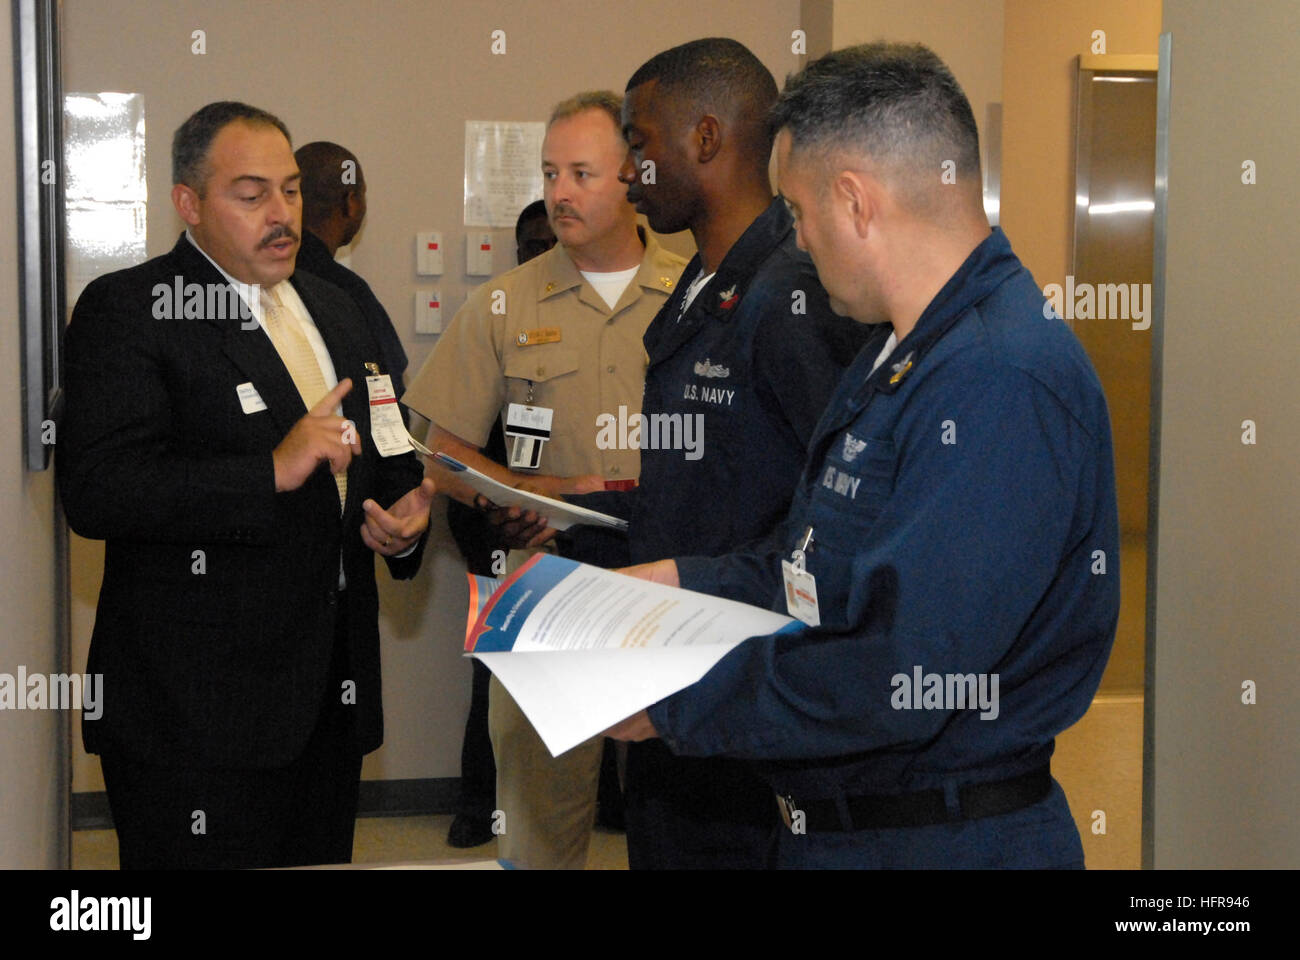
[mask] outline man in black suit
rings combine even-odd
[[[173,204],[188,229],[168,254],[92,282],[79,299],[67,332],[67,403],[58,452],[58,485],[69,523],[82,536],[107,540],[104,574],[87,670],[104,675],[103,717],[83,723],[85,747],[100,755],[123,868],[277,866],[350,860],[362,755],[383,742],[374,552],[383,555],[394,578],[409,578],[418,570],[433,489],[412,453],[381,456],[368,401],[366,375],[379,373],[379,352],[354,302],[336,287],[294,268],[300,228],[299,175],[285,126],[270,113],[225,101],[204,107],[183,124],[173,140]]]
[[[357,303],[381,352],[383,362],[400,396],[408,358],[388,314],[363,277],[334,260],[338,249],[353,241],[366,216],[366,183],[362,169],[355,155],[340,145],[325,141],[316,141],[299,147],[293,154],[301,172],[302,234],[296,267],[326,280],[347,292]]]

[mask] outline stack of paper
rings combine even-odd
[[[797,628],[801,624],[781,614],[732,601],[654,583],[547,554],[537,554],[504,581],[486,600],[481,599],[493,582],[471,576],[470,626],[464,649],[487,665],[511,694],[554,756],[559,755],[638,711],[697,681],[731,649],[748,638]]]
[[[434,452],[408,434],[405,438],[416,451],[457,474],[459,478],[498,507],[518,507],[533,511],[546,518],[549,526],[557,530],[566,530],[571,526],[588,524],[626,531],[628,525],[625,520],[548,497],[506,485],[440,451]]]

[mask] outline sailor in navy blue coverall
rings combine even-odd
[[[833,313],[809,257],[797,248],[792,217],[779,197],[773,200],[768,169],[771,138],[765,114],[777,97],[776,83],[765,66],[738,42],[716,38],[683,44],[649,60],[628,82],[623,125],[638,171],[648,158],[658,167],[657,183],[646,184],[628,167],[629,197],[658,232],[692,229],[700,249],[644,336],[649,362],[641,411],[651,422],[680,422],[698,444],[693,450],[649,445],[643,428],[640,482],[635,490],[568,498],[580,504],[629,519],[628,537],[602,559],[611,567],[685,553],[718,556],[768,532],[786,516],[816,423],[843,373],[867,338],[868,328]],[[720,758],[679,758],[657,740],[630,745],[627,758],[626,821],[631,869],[762,868],[781,820],[769,790],[745,762]],[[607,535],[581,526],[571,534],[591,557],[590,541]],[[737,222],[728,235],[716,228],[728,215]],[[710,156],[710,136],[722,145]]]
[[[606,553],[611,565],[636,564],[689,550],[704,556],[719,555],[766,534],[786,516],[815,427],[843,373],[867,339],[871,330],[833,314],[808,255],[797,249],[792,217],[777,197],[728,252],[716,272],[683,313],[683,300],[701,268],[698,253],[687,266],[675,291],[648,328],[643,339],[649,356],[642,407],[644,416],[702,417],[701,450],[649,448],[643,431],[640,480],[633,490],[565,497],[571,502],[629,520],[629,531],[621,553]],[[573,540],[602,531],[574,527]]]
[[[679,449],[642,449],[640,483],[634,490],[569,497],[570,501],[629,520],[623,556],[607,555],[608,565],[638,563],[684,552],[712,557],[768,533],[787,513],[816,424],[841,375],[870,331],[832,313],[808,257],[797,250],[791,217],[778,197],[740,238],[679,321],[683,297],[700,268],[698,254],[644,336],[649,357],[642,411],[646,416],[702,417],[703,456],[691,460]],[[765,864],[779,810],[747,764],[720,759],[675,758],[661,742],[632,743],[628,752],[626,814],[631,868],[762,868]],[[590,528],[574,528],[572,543],[604,535]],[[805,295],[807,313],[791,314],[793,292]]]
[[[854,797],[936,790],[952,810],[965,783],[1008,780],[1047,766],[1055,734],[1077,721],[1089,706],[1108,656],[1118,614],[1117,519],[1109,423],[1099,384],[1079,344],[1058,319],[1043,319],[1043,296],[996,229],[937,297],[910,335],[868,376],[885,336],[882,330],[851,367],[819,426],[790,517],[762,549],[718,559],[678,558],[680,586],[786,611],[781,566],[812,528],[805,564],[816,580],[822,626],[792,635],[751,640],[730,653],[701,682],[651,707],[648,715],[665,744],[677,754],[762,759],[765,776],[793,810],[810,811]],[[952,866],[973,858],[971,865],[1063,866],[1082,861],[1082,849],[1063,794],[1054,781],[1046,799],[1006,815],[866,833],[815,830],[781,837],[782,865]],[[997,716],[984,720],[977,709],[896,709],[899,673],[911,679],[918,665],[926,675],[998,674]],[[942,442],[950,420],[953,443]]]
[[[836,175],[830,194],[817,193],[815,161],[797,152],[801,130],[790,114],[816,115],[800,102],[843,79],[847,95],[821,112],[854,111],[939,78],[970,108],[942,64],[923,48],[876,45],[835,52],[807,69],[822,85],[810,95],[795,80],[777,146],[783,194],[804,204],[796,219],[834,306],[860,319],[873,312],[854,299],[854,269],[877,263],[899,269],[899,296],[881,309],[905,335],[879,329],[850,368],[818,425],[789,516],[768,539],[721,558],[678,557],[674,577],[682,587],[788,611],[782,562],[799,563],[814,578],[819,626],[748,640],[727,654],[702,680],[609,731],[628,739],[658,736],[675,755],[744,757],[757,763],[787,821],[774,859],[777,866],[940,867],[1082,867],[1082,846],[1063,793],[1047,769],[1056,736],[1087,711],[1109,654],[1118,615],[1118,522],[1108,415],[1100,384],[1078,340],[1044,305],[1044,297],[1000,231],[984,224],[975,189],[949,219],[915,215],[890,195],[889,175]],[[909,326],[898,305],[910,291],[889,238],[932,238],[969,253],[944,282],[912,284],[922,294],[937,289]],[[912,103],[892,104],[905,119]]]

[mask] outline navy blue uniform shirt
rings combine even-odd
[[[766,534],[785,517],[805,460],[807,444],[836,384],[868,335],[862,324],[834,315],[809,257],[797,248],[793,222],[781,198],[776,198],[739,238],[683,315],[682,304],[701,267],[698,254],[688,264],[676,289],[645,332],[644,341],[649,358],[642,408],[648,424],[642,431],[640,485],[632,491],[565,498],[629,520],[628,554],[605,553],[600,561],[609,566],[643,562],[683,553],[717,555]],[[652,434],[659,440],[688,439],[695,449],[649,449]],[[578,544],[602,534],[589,528],[574,529]]]
[[[748,640],[725,656],[701,681],[649,708],[649,717],[675,753],[756,758],[773,788],[805,797],[901,792],[1011,777],[1044,764],[1056,736],[1086,712],[1099,683],[1115,633],[1119,605],[1118,526],[1110,427],[1101,386],[1079,342],[1058,318],[1044,319],[1044,297],[997,228],[973,251],[874,375],[869,371],[889,332],[880,328],[847,373],[819,424],[788,518],[765,543],[725,557],[678,559],[681,586],[786,611],[780,565],[809,526],[814,530],[806,568],[816,579],[822,627]],[[997,716],[978,709],[900,708],[897,676],[913,677],[918,666],[924,674],[998,676]],[[717,490],[718,508],[725,509],[729,491]]]

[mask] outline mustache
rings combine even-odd
[[[259,245],[259,248],[265,247],[282,239],[287,238],[291,239],[297,242],[301,240],[296,232],[290,227],[286,225],[282,225],[272,229],[262,240]]]
[[[554,208],[551,214],[552,223],[557,218],[561,216],[567,216],[572,217],[581,221],[581,218],[575,209],[563,204],[557,204]]]

